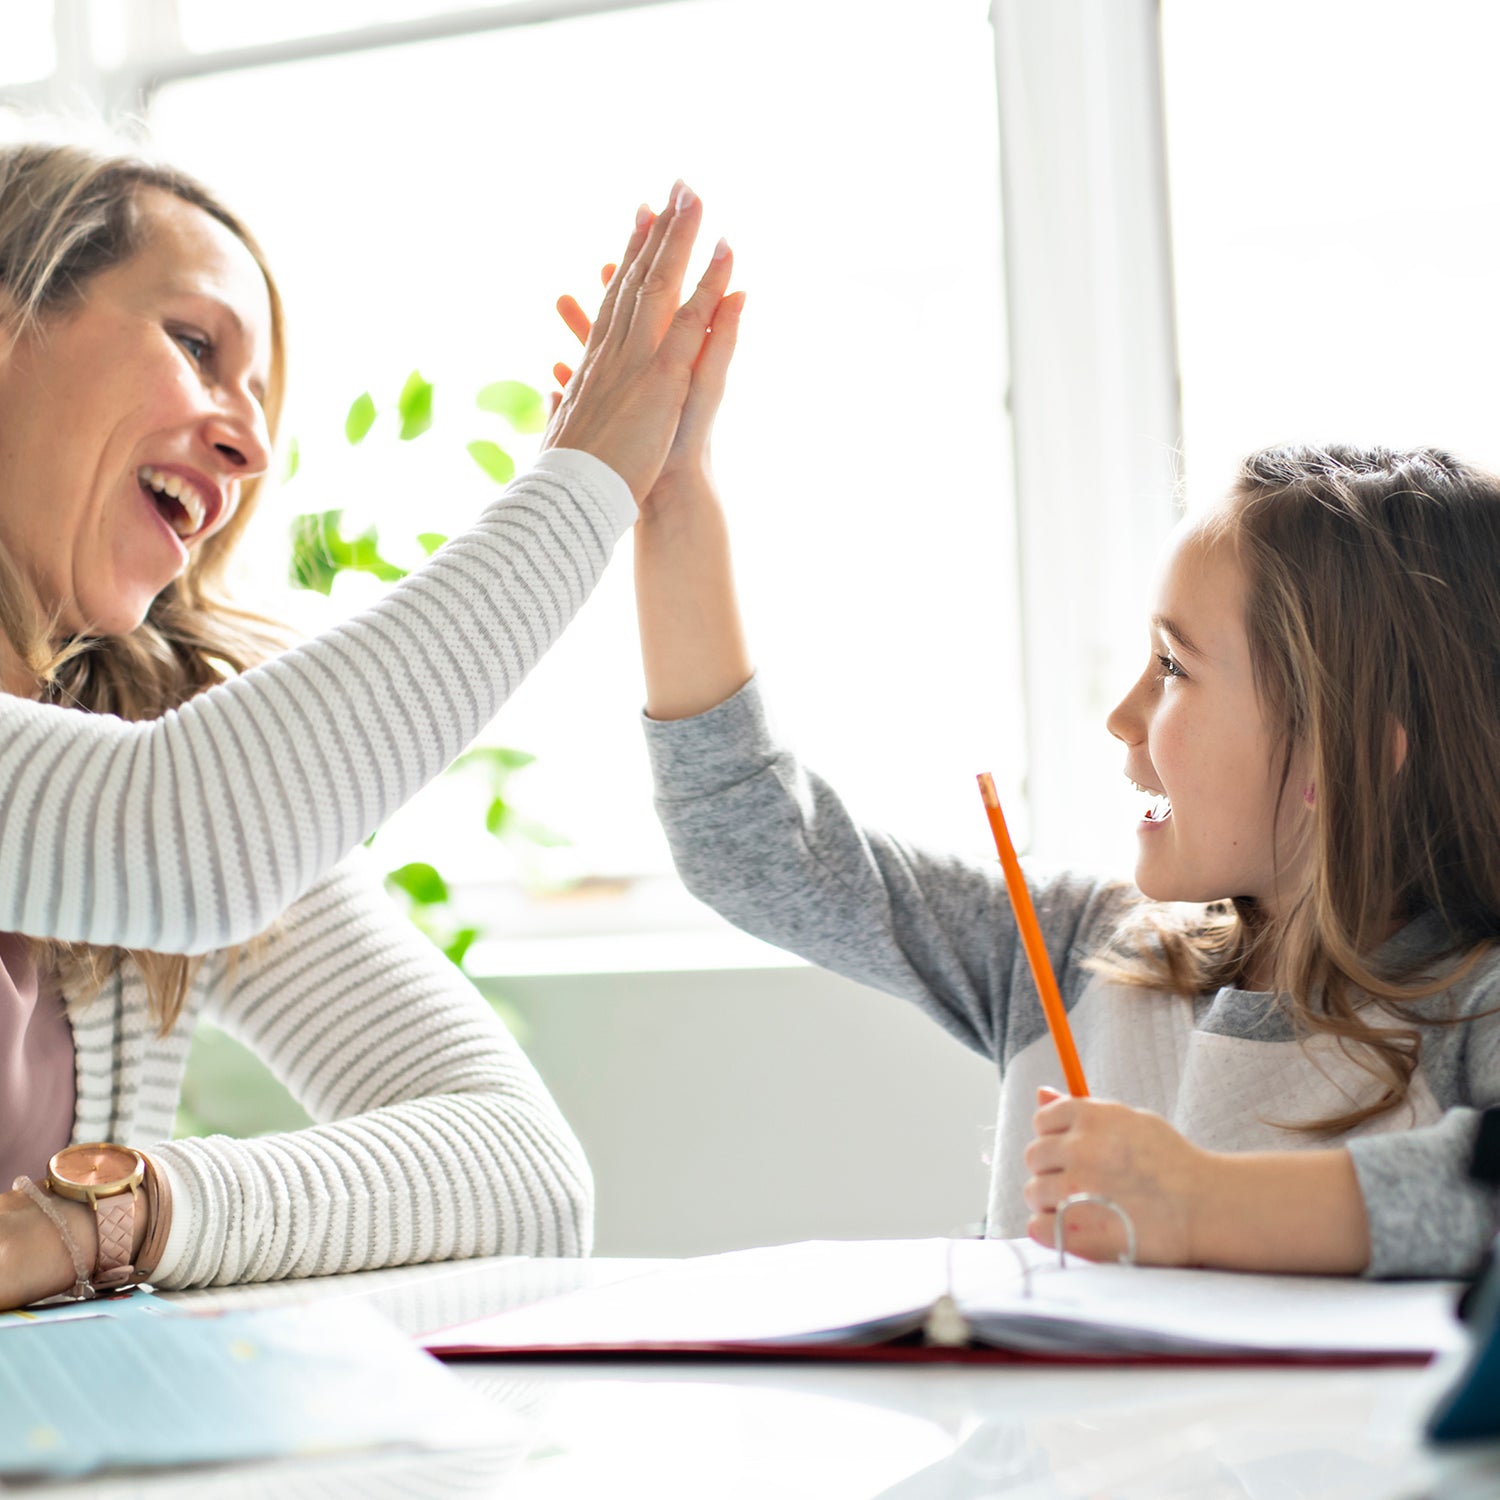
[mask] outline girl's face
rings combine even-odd
[[[1305,771],[1295,755],[1279,819],[1277,811],[1283,752],[1266,720],[1255,686],[1245,624],[1245,580],[1231,546],[1184,525],[1170,541],[1156,587],[1147,669],[1107,720],[1109,731],[1127,746],[1125,773],[1153,798],[1138,828],[1137,885],[1148,898],[1166,901],[1204,902],[1228,898],[1254,898],[1269,915],[1295,889],[1298,869],[1290,854],[1307,811],[1303,797]],[[1279,891],[1274,853],[1279,839],[1282,856]]]
[[[43,609],[57,614],[61,633],[125,634],[140,624],[154,598],[186,568],[191,552],[232,517],[244,482],[265,471],[270,443],[262,406],[272,356],[270,299],[264,278],[251,253],[233,233],[201,210],[159,189],[141,190],[142,246],[133,257],[94,276],[79,303],[18,338],[0,338],[0,541],[36,589]]]

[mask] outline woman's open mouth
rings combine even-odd
[[[202,497],[193,485],[179,476],[148,466],[139,471],[138,480],[142,490],[177,535],[185,540],[197,535],[204,527],[207,517],[207,508]]]

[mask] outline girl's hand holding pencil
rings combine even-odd
[[[1209,1203],[1217,1156],[1193,1145],[1160,1116],[1115,1102],[1073,1097],[1042,1087],[1033,1123],[1035,1134],[1023,1158],[1031,1175],[1023,1191],[1031,1217],[1026,1230],[1033,1240],[1050,1248],[1055,1244],[1056,1206],[1071,1194],[1088,1193],[1108,1198],[1129,1215],[1137,1233],[1137,1260],[1146,1264],[1179,1266],[1212,1263],[1199,1220]],[[1117,1217],[1102,1207],[1081,1205],[1067,1212],[1066,1249],[1092,1260],[1116,1260],[1124,1247],[1124,1232]]]
[[[1194,1147],[1159,1116],[1111,1102],[1091,1100],[1069,1022],[1026,882],[1012,843],[991,775],[983,772],[978,780],[1017,924],[1070,1094],[1041,1088],[1034,1124],[1037,1134],[1025,1153],[1025,1163],[1032,1175],[1025,1188],[1031,1238],[1050,1248],[1056,1244],[1056,1210],[1064,1199],[1083,1192],[1108,1198],[1128,1214],[1137,1231],[1136,1255],[1144,1263],[1178,1265],[1196,1263],[1192,1223],[1210,1154]],[[1124,1247],[1120,1220],[1106,1209],[1082,1204],[1068,1212],[1067,1248],[1089,1259],[1117,1259]]]

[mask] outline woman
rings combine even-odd
[[[481,728],[578,608],[661,467],[728,275],[728,258],[715,259],[689,302],[675,307],[700,208],[680,185],[661,216],[642,211],[583,363],[550,426],[542,462],[431,563],[360,619],[263,666],[265,627],[220,602],[215,588],[267,461],[284,378],[280,305],[262,256],[243,227],[198,185],[174,172],[70,148],[27,146],[0,156],[0,681],[0,1088],[0,1169],[22,1184],[0,1198],[0,1307],[148,1273],[159,1286],[224,1283],[484,1253],[582,1253],[590,1242],[590,1182],[579,1148],[530,1067],[479,996],[420,938],[392,919],[379,887],[354,868],[325,872]],[[207,1014],[263,1055],[321,1124],[278,1137],[152,1144],[141,1187],[111,1193],[96,1210],[67,1196],[100,1169],[73,1152],[46,1166],[67,1141],[156,1142],[168,1136],[192,1026]],[[234,950],[297,899],[266,935]]]

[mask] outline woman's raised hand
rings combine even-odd
[[[726,245],[720,244],[691,297],[679,306],[680,290],[701,217],[701,204],[695,195],[679,181],[664,212],[654,217],[644,206],[616,274],[611,275],[598,316],[591,324],[568,298],[576,317],[563,312],[585,346],[550,423],[542,446],[575,448],[592,453],[620,474],[640,503],[655,485],[682,428],[691,432],[711,421],[722,388],[741,297],[724,297],[733,261]]]

